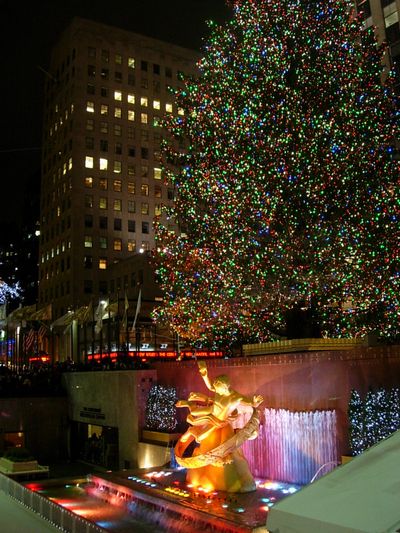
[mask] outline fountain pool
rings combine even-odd
[[[123,471],[98,475],[89,474],[85,479],[74,479],[48,480],[38,483],[27,483],[25,486],[105,530],[120,533],[135,531],[135,533],[234,533],[265,532],[269,509],[278,501],[299,490],[300,486],[257,480],[257,490],[251,493],[237,494],[213,492],[201,487],[191,487],[186,484],[184,469],[153,469],[155,470]]]

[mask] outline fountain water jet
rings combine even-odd
[[[258,439],[254,441],[249,441],[244,444],[243,449],[253,474],[261,478],[277,479],[281,481],[303,485],[310,482],[322,465],[331,466],[330,470],[336,466],[338,457],[336,415],[335,411],[328,410],[311,412],[293,412],[282,409],[264,409],[265,421],[260,428]]]

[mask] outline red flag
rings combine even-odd
[[[26,352],[30,351],[33,346],[35,339],[35,330],[31,328],[26,334],[25,332],[24,341],[24,351]]]
[[[42,340],[46,335],[47,331],[47,327],[45,325],[41,325],[38,331],[38,338]]]

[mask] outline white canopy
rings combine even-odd
[[[294,494],[286,498],[270,509],[266,527],[270,533],[392,533],[400,530],[400,430],[394,434],[343,465]]]

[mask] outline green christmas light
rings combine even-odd
[[[156,234],[158,249],[155,259],[161,284],[166,294],[166,305],[157,312],[183,337],[205,344],[230,344],[247,340],[269,340],[285,334],[285,322],[288,312],[296,306],[312,307],[322,333],[331,336],[363,335],[373,330],[394,339],[399,333],[399,277],[397,256],[399,247],[399,163],[393,159],[393,145],[400,123],[390,73],[382,84],[384,47],[378,46],[372,29],[362,30],[362,23],[350,8],[351,2],[340,0],[305,2],[301,0],[238,0],[232,2],[233,18],[223,27],[214,26],[201,63],[199,79],[186,79],[185,88],[176,94],[178,105],[186,111],[184,116],[166,118],[165,125],[170,139],[164,148],[164,167],[169,185],[176,189],[176,202],[157,223]],[[181,227],[182,235],[170,230],[172,221]],[[181,138],[188,144],[185,152],[178,147]]]

